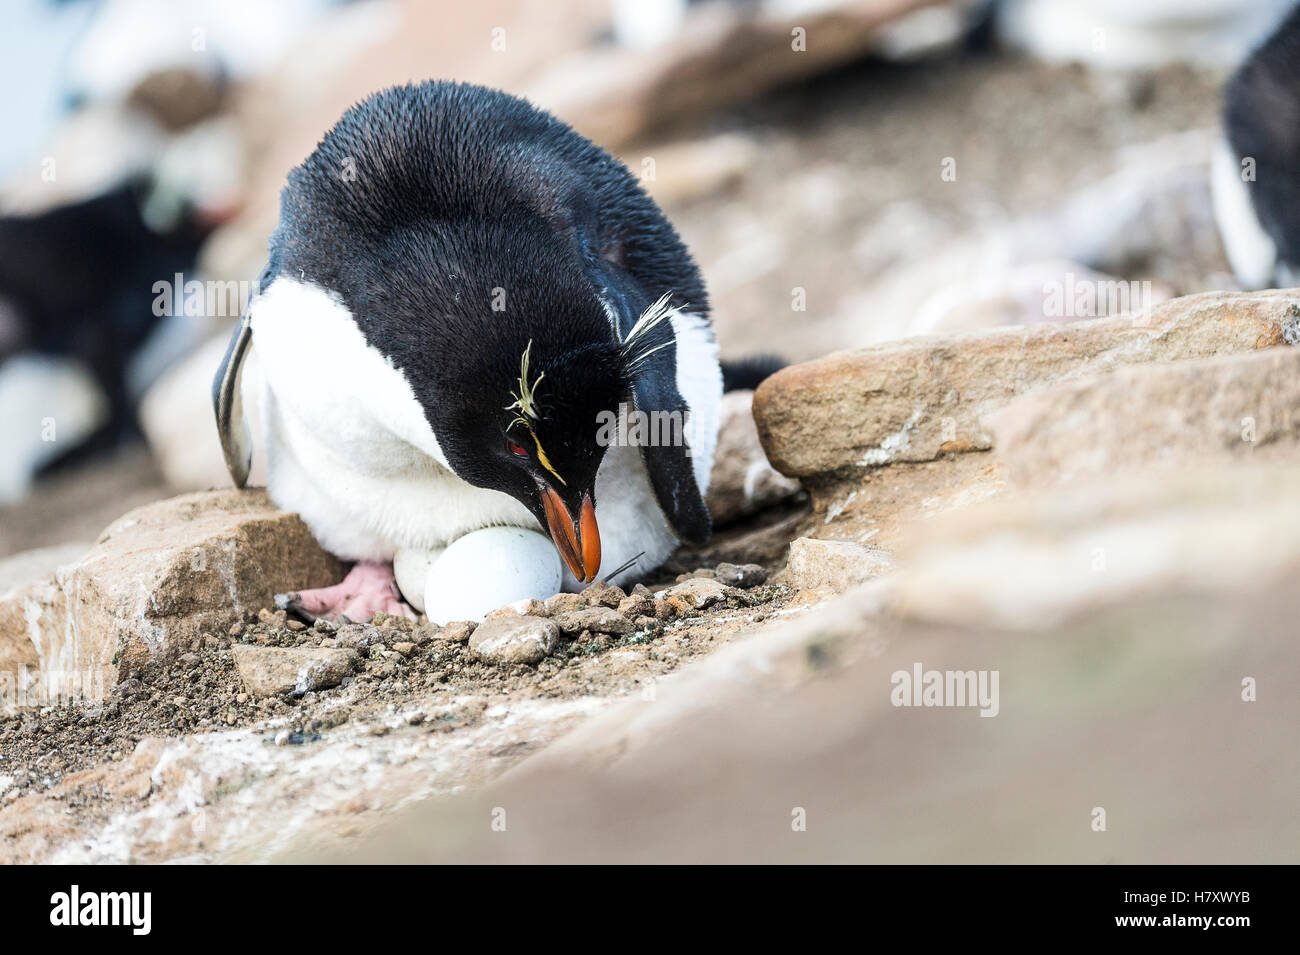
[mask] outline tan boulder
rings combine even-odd
[[[109,526],[84,557],[29,587],[19,604],[0,602],[0,653],[31,659],[24,643],[34,649],[47,693],[67,693],[78,685],[112,685],[120,672],[129,672],[156,656],[169,657],[190,648],[205,635],[225,633],[232,624],[271,604],[276,593],[332,584],[342,577],[345,565],[319,547],[301,518],[273,507],[263,491],[228,491],[188,494],[135,509]]]
[[[761,384],[754,397],[754,415],[763,446],[772,465],[788,476],[813,477],[846,468],[867,468],[903,462],[926,462],[950,452],[988,450],[993,440],[979,419],[1013,398],[1045,385],[1140,363],[1204,358],[1285,344],[1300,337],[1300,291],[1280,290],[1260,293],[1209,293],[1170,300],[1144,313],[1069,323],[997,328],[945,338],[922,338],[833,355],[783,369]]]

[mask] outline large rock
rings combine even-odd
[[[9,657],[36,654],[44,690],[50,694],[73,692],[77,686],[110,686],[121,672],[130,672],[156,656],[169,657],[189,648],[205,635],[221,633],[260,608],[272,606],[275,593],[328,585],[341,579],[345,566],[321,549],[298,516],[275,508],[262,491],[229,491],[187,494],[133,510],[112,524],[78,561],[0,601],[0,648],[9,647]]]
[[[715,527],[722,527],[792,497],[802,490],[800,483],[777,472],[768,461],[760,442],[751,410],[753,391],[738,390],[724,394],[720,416],[720,426],[707,503]]]
[[[927,462],[947,453],[988,450],[993,440],[979,419],[1015,397],[1045,385],[1140,363],[1202,358],[1280,345],[1300,338],[1300,294],[1292,289],[1253,294],[1209,293],[1167,301],[1146,313],[1061,324],[999,328],[947,338],[923,338],[834,355],[781,370],[756,389],[753,409],[763,447],[773,465],[784,474],[808,478],[846,469],[861,469],[903,462]]]
[[[1232,460],[1290,459],[1300,467],[1300,348],[1279,348],[1218,358],[1126,368],[1025,395],[985,419],[1012,480],[1021,485],[1031,486],[1149,466],[1182,466]]]

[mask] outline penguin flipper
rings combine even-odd
[[[632,382],[633,403],[637,411],[649,415],[667,411],[671,419],[684,423],[675,440],[650,442],[641,446],[643,461],[657,500],[668,522],[680,539],[692,545],[701,546],[711,538],[713,524],[695,473],[693,451],[686,437],[684,424],[688,419],[688,404],[676,385],[677,348],[681,344],[665,333],[666,340],[642,346],[651,352],[647,357],[636,362],[637,370]]]
[[[213,383],[213,401],[217,427],[225,463],[236,488],[245,488],[250,473],[253,447],[251,432],[243,412],[241,386],[243,365],[252,340],[251,317],[246,309],[231,340]]]

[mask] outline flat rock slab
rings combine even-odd
[[[980,417],[1032,390],[1057,382],[1142,363],[1204,358],[1288,344],[1300,340],[1300,291],[1284,290],[1251,294],[1209,293],[1170,300],[1145,313],[1061,324],[999,328],[944,338],[922,338],[850,352],[843,352],[784,369],[766,380],[756,391],[752,409],[768,460],[782,473],[806,478],[852,468],[870,468],[901,462],[926,462],[948,453],[987,450],[994,444]]]
[[[1244,354],[1161,365],[1135,366],[1025,395],[989,416],[987,422],[1012,481],[1021,486],[1034,486],[1136,468],[1201,464],[1212,461],[1257,460],[1289,456],[1300,464],[1300,348],[1277,348]]]
[[[355,668],[358,658],[354,651],[326,648],[286,648],[245,645],[235,645],[232,649],[235,664],[245,687],[252,696],[262,697],[284,695],[300,696],[308,692],[335,687]]]
[[[188,494],[135,509],[110,525],[81,559],[0,599],[0,661],[36,657],[42,686],[49,695],[77,692],[78,687],[110,685],[156,656],[183,653],[206,635],[222,633],[254,611],[272,605],[275,593],[328,585],[341,579],[345,565],[319,547],[300,517],[274,507],[264,492],[229,490]]]

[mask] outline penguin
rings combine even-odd
[[[1295,8],[1234,73],[1225,88],[1224,137],[1217,150],[1213,170],[1214,209],[1227,255],[1238,281],[1247,289],[1300,285],[1300,7]]]
[[[0,464],[0,500],[20,500],[35,475],[67,468],[140,437],[136,408],[138,393],[131,380],[163,325],[154,284],[159,277],[192,272],[202,244],[217,223],[187,200],[177,200],[174,214],[161,221],[149,221],[148,204],[164,187],[150,176],[135,176],[95,195],[35,213],[0,216],[0,391],[12,402],[29,393],[22,403],[38,409],[54,389],[77,392],[57,423],[70,439],[54,442],[33,440],[41,430],[22,414],[0,422],[6,448],[29,447]]]
[[[397,588],[392,562],[412,553],[435,557],[487,527],[548,534],[567,590],[575,590],[625,567],[635,575],[653,571],[681,542],[707,543],[712,527],[706,501],[724,384],[702,276],[672,225],[624,165],[559,120],[520,98],[477,85],[430,80],[379,91],[350,108],[287,179],[267,263],[214,381],[214,407],[226,462],[237,487],[248,481],[253,431],[242,410],[257,401],[265,443],[268,494],[279,507],[299,513],[323,547],[354,565],[341,585],[284,596],[280,603],[303,615],[366,620],[376,611],[409,615],[422,602],[417,587]],[[607,426],[634,417],[676,423],[663,441]],[[253,355],[260,375],[242,376]],[[476,608],[478,617],[506,601]]]

